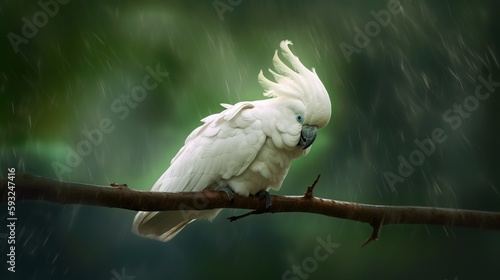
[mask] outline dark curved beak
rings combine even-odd
[[[310,146],[311,146],[316,138],[318,129],[317,126],[305,125],[303,125],[301,132],[300,139],[297,145],[298,146],[303,147],[301,148],[306,149]]]

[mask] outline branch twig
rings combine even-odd
[[[320,173],[317,177],[309,187],[307,187],[306,192],[304,194],[304,198],[308,199],[313,197],[313,192],[314,188],[318,182],[320,178]]]
[[[252,196],[248,197],[236,196],[231,204],[228,200],[225,193],[220,191],[208,191],[185,193],[170,193],[143,191],[138,191],[119,184],[114,184],[110,187],[58,181],[27,174],[18,174],[15,180],[15,192],[16,200],[39,200],[62,204],[82,204],[125,209],[137,211],[161,211],[187,209],[182,207],[199,210],[206,210],[218,208],[259,209],[261,202],[259,198]],[[467,227],[495,230],[500,230],[500,213],[469,210],[407,206],[385,206],[364,204],[317,198],[312,195],[312,191],[317,182],[319,176],[308,189],[303,196],[272,196],[273,202],[271,206],[265,213],[303,212],[319,214],[331,217],[369,223],[373,228],[372,234],[363,245],[377,239],[382,226],[393,224],[420,224]],[[0,202],[7,202],[8,198],[7,178],[2,178],[0,182]]]
[[[240,219],[253,215],[261,214],[266,213],[273,213],[268,210],[264,209],[265,210],[254,210],[241,215],[233,216],[226,218],[231,222],[233,222]]]
[[[384,224],[384,217],[383,217],[379,220],[378,220],[371,224],[373,230],[371,235],[361,246],[361,247],[365,247],[366,245],[372,241],[374,241],[378,240],[379,235],[383,224]]]

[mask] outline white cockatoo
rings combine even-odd
[[[264,193],[270,204],[268,189],[279,190],[288,172],[292,160],[308,153],[319,129],[327,126],[331,115],[331,105],[329,95],[314,69],[308,70],[289,49],[290,41],[282,41],[280,45],[282,56],[289,62],[290,67],[282,61],[276,51],[273,60],[275,70],[269,70],[276,82],[266,79],[261,70],[257,78],[265,90],[264,95],[271,98],[263,100],[240,102],[234,105],[221,104],[226,110],[202,119],[203,125],[195,129],[187,138],[184,145],[172,160],[170,166],[154,185],[151,191],[164,192],[194,192],[206,189],[225,189],[230,200],[230,191],[242,196],[246,196]],[[170,240],[192,221],[203,218],[212,220],[222,209],[190,211],[189,215],[180,209],[179,211],[139,212],[133,222],[133,232],[143,236],[163,241]]]

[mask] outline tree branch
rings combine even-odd
[[[81,204],[125,209],[137,211],[158,211],[191,209],[196,210],[204,210],[220,208],[251,209],[258,213],[299,212],[321,214],[326,216],[368,223],[374,228],[372,234],[365,242],[363,246],[371,241],[376,240],[383,225],[398,224],[420,224],[467,227],[495,230],[500,230],[500,213],[469,210],[407,206],[388,206],[364,204],[332,200],[314,197],[312,191],[319,177],[315,181],[307,190],[303,196],[272,196],[272,204],[269,209],[265,210],[265,202],[256,197],[244,197],[235,195],[232,203],[228,201],[226,193],[219,191],[210,191],[178,193],[139,191],[128,188],[127,185],[113,183],[109,186],[101,186],[52,180],[28,174],[18,174],[14,180],[16,200],[39,200],[62,204]],[[7,178],[2,178],[0,188],[0,201],[6,203],[9,195],[8,182]]]

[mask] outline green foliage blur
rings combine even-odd
[[[314,67],[331,96],[333,113],[329,126],[320,131],[309,155],[294,162],[279,194],[301,195],[318,174],[323,174],[314,194],[325,198],[386,205],[413,205],[500,211],[500,135],[498,131],[500,98],[498,49],[500,43],[497,1],[386,1],[251,1],[237,0],[199,1],[23,1],[0,2],[0,51],[0,175],[6,176],[8,167],[50,178],[103,185],[113,182],[126,183],[133,188],[147,190],[162,175],[190,132],[201,124],[201,118],[222,110],[219,104],[264,98],[256,77],[259,71],[272,67],[272,58],[281,40],[292,40],[292,50],[308,68]],[[137,237],[129,231],[135,213],[126,210],[32,202],[17,202],[16,273],[8,272],[4,259],[9,250],[6,241],[0,243],[1,279],[452,279],[499,279],[500,237],[499,232],[434,226],[385,226],[379,240],[364,248],[359,247],[372,231],[369,225],[303,213],[260,215],[229,223],[225,218],[242,211],[225,209],[213,223],[203,221],[191,224],[167,244]],[[431,138],[435,128],[445,131],[446,142],[436,144],[428,155],[414,142]],[[411,163],[412,152],[421,163],[406,177],[397,170],[403,160]],[[314,250],[322,243],[318,239],[332,241],[339,246],[319,259]],[[492,80],[490,95],[482,101],[475,97],[478,85],[487,90],[478,77]],[[5,229],[6,205],[0,203],[0,240]],[[401,178],[391,185],[387,171]],[[152,76],[145,87],[145,76]]]

